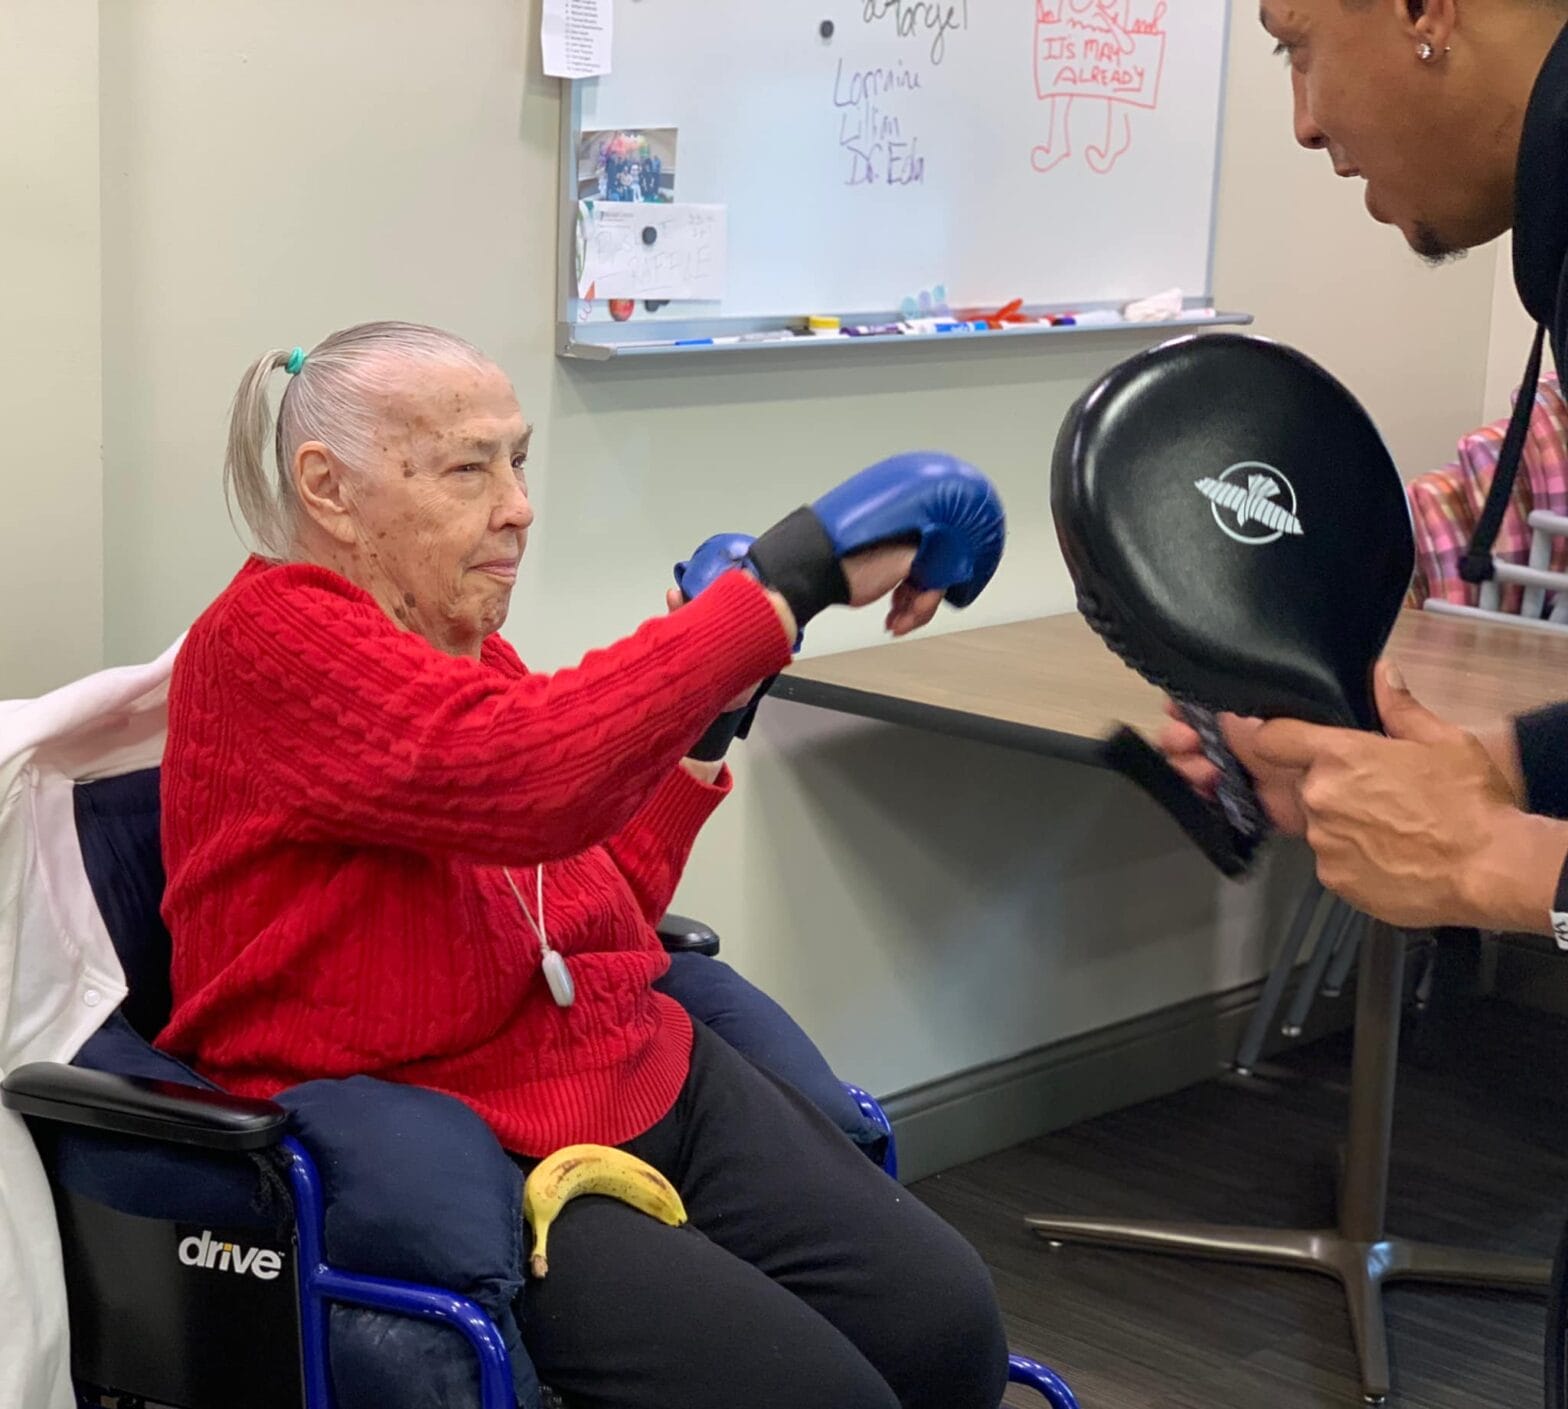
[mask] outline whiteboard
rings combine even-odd
[[[1209,298],[1228,5],[1221,0],[634,0],[617,0],[612,74],[572,83],[571,116],[563,135],[561,319],[581,339],[615,323],[607,299],[579,299],[574,275],[581,133],[676,129],[673,161],[665,150],[661,194],[677,202],[723,206],[727,234],[721,298],[676,300],[651,313],[640,300],[621,333],[671,320],[748,320],[893,313],[908,299],[942,286],[953,306],[998,307],[1017,297],[1033,308],[1105,307],[1175,286],[1200,302]]]

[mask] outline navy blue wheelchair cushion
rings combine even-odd
[[[114,945],[130,991],[120,1008],[135,1031],[150,1040],[165,1026],[171,1007],[170,980],[171,940],[159,913],[166,880],[161,852],[159,768],[151,768],[79,785],[73,791],[76,826],[89,883]]]
[[[672,954],[669,972],[654,984],[762,1069],[790,1084],[820,1109],[854,1141],[867,1150],[879,1147],[885,1134],[863,1115],[812,1040],[779,1004],[721,960],[696,954]]]

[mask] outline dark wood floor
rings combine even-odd
[[[1083,1248],[1054,1249],[1021,1226],[1025,1213],[1111,1214],[1299,1226],[1331,1223],[1334,1163],[1344,1114],[1349,1042],[1337,1037],[1298,1051],[1250,1079],[1225,1076],[1183,1093],[1106,1116],[920,1182],[918,1193],[973,1241],[994,1270],[1014,1349],[1044,1359],[1067,1378],[1087,1409],[1352,1409],[1361,1403],[1346,1315],[1337,1283],[1314,1275]],[[1461,1023],[1408,1040],[1401,1065],[1390,1198],[1390,1229],[1398,1234],[1550,1257],[1568,1209],[1568,1022],[1485,1001]],[[1534,1409],[1542,1400],[1543,1303],[1529,1298],[1398,1286],[1387,1293],[1394,1385],[1390,1409]],[[1039,1398],[1014,1391],[1008,1405],[1039,1406]]]

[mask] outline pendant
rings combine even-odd
[[[542,971],[554,1002],[561,1008],[571,1007],[575,998],[575,984],[566,961],[559,953],[552,949],[542,959]]]

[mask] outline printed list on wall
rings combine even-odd
[[[544,0],[541,18],[541,47],[546,75],[567,78],[580,78],[610,74],[613,37],[613,0]]]

